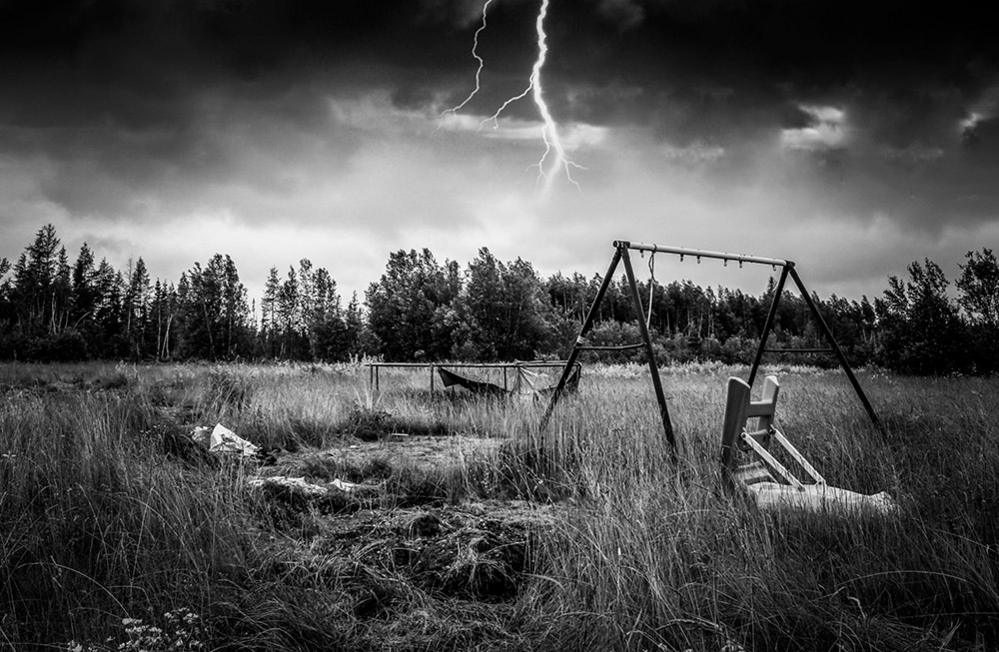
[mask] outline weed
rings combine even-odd
[[[717,459],[726,377],[746,370],[714,364],[663,369],[663,382],[681,447],[681,469],[672,464],[646,373],[639,364],[587,369],[578,397],[561,402],[547,430],[537,428],[543,404],[429,397],[412,383],[393,391],[394,376],[383,375],[383,393],[359,394],[366,372],[360,367],[98,365],[6,365],[0,372],[0,629],[1,644],[20,650],[74,640],[80,650],[151,649],[166,643],[234,649],[513,649],[756,650],[994,649],[999,642],[999,497],[997,427],[991,405],[999,380],[978,378],[918,379],[860,372],[862,381],[889,431],[886,439],[870,426],[849,385],[837,372],[784,368],[778,419],[787,435],[831,483],[861,491],[888,490],[904,506],[899,517],[885,522],[757,513],[720,491]],[[262,446],[300,447],[263,471],[247,464],[170,462],[184,453],[164,437],[223,417],[232,430]],[[321,500],[248,487],[248,476],[265,471],[328,484],[341,480],[374,485],[364,497],[346,491]],[[202,619],[188,636],[166,615],[184,603]]]

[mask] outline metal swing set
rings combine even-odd
[[[886,495],[865,496],[826,485],[825,481],[773,424],[778,385],[775,377],[768,377],[762,401],[752,402],[750,394],[765,353],[830,353],[834,355],[875,427],[884,435],[884,429],[847,359],[800,277],[794,261],[790,260],[616,240],[611,262],[584,320],[572,350],[542,418],[542,428],[547,425],[581,353],[588,351],[620,351],[644,349],[664,431],[675,464],[677,457],[677,443],[649,332],[653,288],[650,281],[648,308],[644,308],[629,252],[650,253],[650,273],[654,274],[654,254],[665,254],[694,259],[699,263],[704,259],[738,262],[740,268],[745,264],[764,265],[780,271],[751,368],[747,379],[731,378],[722,441],[721,461],[723,478],[729,489],[740,489],[752,496],[760,507],[791,506],[818,509],[818,505],[827,506],[872,507],[884,513],[893,507]],[[618,268],[622,263],[641,338],[640,342],[615,346],[591,345],[585,338],[593,326],[601,304]],[[788,277],[795,284],[829,348],[767,348],[767,341],[773,329],[776,315]],[[802,483],[770,453],[768,447],[775,441],[805,472],[813,482]],[[759,459],[741,465],[737,463],[738,451],[746,452]],[[760,428],[747,431],[746,422],[758,418]]]

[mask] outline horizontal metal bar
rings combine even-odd
[[[449,363],[445,362],[407,363],[372,362],[366,363],[369,368],[428,368],[432,367],[457,368],[492,368],[496,369],[511,368],[564,368],[566,361],[529,362],[491,363]]]
[[[831,348],[790,348],[785,349],[777,348],[766,348],[763,352],[772,353],[835,353]]]
[[[644,343],[636,343],[638,344],[618,345],[577,345],[575,348],[580,351],[622,351],[638,349],[644,347]]]
[[[631,243],[627,241],[614,241],[614,247],[623,247],[637,251],[645,251],[657,253],[665,253],[683,256],[689,256],[697,258],[706,258],[717,259],[726,261],[730,260],[739,262],[759,264],[774,266],[794,266],[793,261],[748,255],[667,246],[651,244]]]

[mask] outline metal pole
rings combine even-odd
[[[645,344],[649,367],[662,421],[665,434],[671,448],[672,461],[676,464],[676,443],[672,425],[663,391],[652,344],[648,329],[642,317],[644,313],[640,296],[629,256],[626,248],[622,247],[621,252],[630,289],[639,329]]]
[[[375,369],[375,390],[376,392],[380,391],[380,376],[379,371],[380,373],[380,367],[376,366]]]
[[[855,376],[850,365],[825,321],[813,301],[795,269],[791,267],[788,271],[805,301],[815,318],[823,334],[830,345],[844,371],[872,421],[883,436],[888,436],[866,395]]]
[[[747,384],[752,388],[764,352],[767,340],[773,325],[773,321],[775,316],[789,270],[793,270],[794,264],[789,261],[783,268],[775,289],[775,293],[772,299],[751,369]]]
[[[432,396],[435,390],[435,367],[432,363],[430,366],[430,390]]]
[[[611,262],[586,316],[575,344],[566,362],[559,380],[553,392],[540,424],[541,429],[546,428],[551,416],[574,366],[579,354],[579,345],[592,326],[598,312],[600,305],[613,278],[614,272],[621,259],[623,248],[617,247],[613,255]]]
[[[786,260],[749,255],[677,247],[632,243],[625,241],[615,241],[614,247],[625,247],[632,250],[639,251],[665,253],[698,258],[706,258],[736,261],[742,263],[749,263],[776,266],[783,266],[791,262]]]

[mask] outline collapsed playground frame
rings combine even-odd
[[[729,261],[738,262],[740,267],[744,264],[766,265],[781,270],[770,304],[753,362],[746,383],[751,387],[755,381],[764,353],[832,353],[845,373],[874,425],[883,433],[883,427],[844,354],[797,272],[795,262],[790,260],[677,247],[615,241],[611,262],[585,318],[542,419],[542,429],[546,426],[582,351],[621,351],[639,349],[645,350],[665,435],[670,445],[674,461],[676,461],[677,444],[655,357],[648,323],[641,317],[647,312],[643,306],[629,251],[647,252],[653,255],[659,253],[679,256],[681,261],[688,256],[696,259],[699,264],[702,258],[721,260],[727,265]],[[601,303],[622,261],[642,341],[630,344],[613,346],[591,345],[584,339],[594,324]],[[786,282],[789,277],[795,284],[814,319],[829,348],[768,348],[767,344]]]

